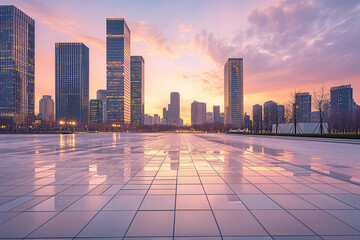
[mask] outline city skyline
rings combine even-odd
[[[243,14],[236,13],[226,4],[220,5],[214,2],[205,5],[200,1],[194,5],[194,11],[206,6],[200,17],[190,13],[190,19],[178,13],[188,5],[186,1],[178,6],[179,10],[170,16],[166,14],[154,17],[153,12],[159,10],[145,3],[147,12],[135,12],[141,3],[136,4],[124,3],[118,4],[112,1],[105,5],[92,3],[79,11],[73,11],[79,3],[84,5],[82,1],[75,3],[65,1],[51,5],[44,1],[28,2],[2,0],[0,4],[14,4],[37,22],[36,43],[36,85],[35,110],[38,111],[38,102],[43,94],[55,97],[53,45],[58,41],[82,41],[90,48],[90,99],[95,99],[97,89],[106,89],[105,32],[105,18],[110,17],[124,17],[129,23],[129,28],[133,29],[132,55],[143,55],[147,62],[145,90],[146,114],[160,114],[170,92],[177,91],[181,96],[181,116],[186,124],[190,123],[190,105],[194,100],[205,102],[210,106],[219,104],[223,110],[222,68],[227,57],[244,57],[244,82],[245,112],[251,113],[254,104],[272,100],[280,104],[286,103],[290,90],[296,87],[311,93],[313,89],[325,84],[327,88],[340,85],[351,84],[354,89],[354,100],[360,103],[359,71],[356,67],[359,55],[353,42],[360,31],[355,28],[349,29],[350,25],[346,25],[342,20],[357,21],[354,17],[359,9],[356,2],[350,1],[340,5],[336,13],[332,13],[324,20],[335,25],[331,30],[338,31],[342,28],[344,38],[338,39],[330,34],[330,30],[316,29],[322,33],[320,39],[315,39],[319,32],[310,30],[312,25],[308,20],[304,22],[304,29],[298,33],[310,40],[305,52],[316,49],[320,51],[320,57],[312,59],[302,55],[294,57],[291,46],[288,44],[291,39],[290,30],[299,20],[296,16],[302,11],[310,14],[313,9],[314,13],[311,16],[314,21],[321,18],[320,9],[328,13],[338,5],[334,2],[328,8],[320,1],[310,4],[278,1],[274,2],[255,1],[251,3],[232,2]],[[273,49],[267,49],[268,54],[262,54],[248,38],[251,34],[258,38],[261,28],[267,37],[285,41],[281,47],[272,42],[262,42],[261,46],[272,43]],[[271,12],[276,10],[282,12],[291,20],[287,24],[276,26],[281,23]],[[216,9],[220,9],[224,12],[229,11],[228,16],[221,14],[217,22],[209,21],[209,13]],[[332,58],[348,57],[335,67]],[[240,24],[235,26],[230,22],[231,17],[241,18]],[[161,8],[173,7],[172,3],[158,2]],[[95,16],[91,19],[81,17],[96,10]],[[221,24],[227,27],[215,33],[215,28]],[[160,70],[158,67],[160,63],[165,65]],[[268,31],[275,28],[273,35]],[[293,69],[303,69],[299,73]],[[337,18],[329,19],[336,14]],[[54,20],[59,23],[55,27]],[[265,22],[260,21],[262,16]],[[210,93],[212,98],[208,99]]]

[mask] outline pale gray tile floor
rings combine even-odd
[[[99,133],[95,134],[56,135],[0,135],[0,239],[7,239],[159,239],[248,239],[360,239],[360,141],[348,140],[285,138],[215,134],[183,134]]]

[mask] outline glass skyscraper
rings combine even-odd
[[[220,106],[216,105],[218,106],[213,106],[213,121],[214,123],[218,123],[222,122],[220,120]]]
[[[170,125],[179,126],[180,124],[180,94],[177,92],[171,92],[170,97],[169,115]]]
[[[144,60],[142,56],[131,56],[131,124],[142,125],[144,124]]]
[[[55,94],[56,116],[56,121],[75,121],[78,123],[88,123],[89,99],[89,48],[82,43],[56,43],[55,48],[55,65],[56,69],[55,76]]]
[[[240,128],[244,126],[244,110],[243,87],[243,58],[229,58],[225,64],[224,71],[224,95],[225,117],[225,121],[224,119],[226,125],[232,125]]]
[[[296,93],[295,98],[295,108],[294,106],[296,117],[296,121],[299,123],[307,123],[311,122],[311,96],[309,92],[306,92],[302,93]]]
[[[206,123],[206,103],[205,103],[194,101],[191,105],[191,124],[192,126],[204,124]]]
[[[34,75],[35,69],[35,24],[34,20],[14,6],[2,5],[0,8],[0,122],[4,125],[9,125],[21,127],[30,125],[34,119],[35,97],[35,93],[34,89],[35,81]]]
[[[93,99],[91,100],[90,101],[90,113],[89,120],[90,124],[99,124],[103,122],[103,101],[99,99]]]
[[[103,89],[99,89],[97,92],[97,98],[98,100],[102,100],[102,109],[103,107],[102,114],[102,119],[103,123],[106,123],[107,121],[107,115],[106,111],[107,107],[106,102],[107,91]]]
[[[130,124],[131,120],[131,91],[130,60],[130,31],[124,19],[122,18],[107,18],[106,27],[106,48],[107,70],[107,122],[109,123]]]

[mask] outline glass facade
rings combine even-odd
[[[295,103],[296,119],[298,123],[307,123],[311,122],[311,96],[308,91],[303,93],[296,93],[295,98]]]
[[[232,125],[240,128],[244,126],[244,110],[243,87],[243,58],[229,58],[225,64],[224,71],[224,95],[225,117],[225,121],[224,119],[226,125]]]
[[[0,122],[4,125],[10,125],[19,127],[23,127],[27,126],[33,122],[34,117],[35,99],[34,95],[35,93],[34,89],[35,81],[34,75],[35,71],[35,24],[34,20],[14,6],[4,5],[0,7]]]
[[[56,43],[55,48],[55,64],[56,70],[55,74],[56,76],[55,89],[56,121],[74,121],[78,123],[88,123],[89,95],[89,49],[82,43]]]
[[[52,122],[55,120],[54,115],[54,102],[50,95],[43,95],[42,99],[40,99],[39,104],[39,114],[41,118],[42,121],[47,122]]]
[[[277,124],[278,120],[278,107],[276,102],[272,101],[268,101],[264,103],[264,117],[263,115],[264,123],[264,130],[267,131],[272,131],[272,126],[273,124]]]
[[[213,106],[213,122],[215,123],[219,123],[221,122],[220,117],[220,106]]]
[[[180,124],[180,94],[177,92],[171,92],[170,97],[169,115],[170,119],[170,125],[179,126]]]
[[[103,122],[103,101],[98,99],[92,99],[94,100],[90,100],[90,124],[99,124]]]
[[[191,124],[192,126],[204,124],[206,123],[206,103],[205,103],[194,101],[191,105]]]
[[[106,123],[107,121],[106,109],[107,109],[106,101],[107,91],[103,89],[99,89],[97,92],[97,98],[98,100],[102,100],[103,111],[103,115],[102,119],[103,123]]]
[[[106,25],[106,42],[107,76],[107,122],[109,123],[130,124],[131,120],[131,97],[130,54],[130,31],[124,19],[122,18],[108,18]]]
[[[263,129],[262,110],[262,106],[258,104],[257,104],[253,106],[253,130],[256,132],[261,132]]]
[[[142,56],[131,56],[131,124],[142,125],[144,124],[144,60]]]

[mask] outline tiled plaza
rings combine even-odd
[[[0,238],[5,239],[74,239],[236,239],[240,240],[271,239],[309,239],[345,240],[360,239],[360,140],[345,140],[261,137],[220,134],[182,134],[156,133],[152,134],[110,133],[93,134],[57,135],[0,135]]]

